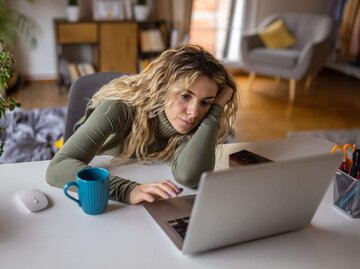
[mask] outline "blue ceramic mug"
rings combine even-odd
[[[76,182],[68,182],[64,187],[64,192],[66,196],[76,202],[82,209],[86,214],[92,215],[96,215],[100,214],[104,212],[108,204],[109,194],[109,171],[103,168],[92,167],[88,167],[81,170],[77,173],[76,178]],[[68,188],[72,186],[77,187],[78,191],[78,199],[75,198],[68,193]]]

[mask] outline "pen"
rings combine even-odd
[[[340,203],[339,207],[342,208],[343,208],[344,204],[345,206],[346,204],[356,193],[359,189],[360,185],[357,185],[349,194],[348,196],[344,198],[344,200]]]
[[[356,149],[353,153],[352,160],[352,164],[350,168],[349,175],[352,177],[356,178],[358,173],[360,172],[360,149]]]

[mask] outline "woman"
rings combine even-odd
[[[47,170],[46,178],[48,183],[62,188],[69,180],[74,180],[77,171],[87,166],[96,154],[105,154],[115,156],[111,164],[122,164],[131,161],[147,162],[162,161],[171,161],[173,175],[177,182],[189,187],[197,187],[201,172],[213,170],[215,161],[215,147],[230,133],[230,126],[234,119],[237,108],[236,83],[220,62],[209,53],[199,46],[185,46],[165,51],[140,74],[120,77],[103,86],[90,102],[80,128],[72,135],[52,160]],[[151,202],[159,198],[165,199],[176,196],[183,190],[168,180],[147,184],[141,184],[115,176],[110,177],[110,195],[111,199],[133,204],[137,204],[144,201]]]

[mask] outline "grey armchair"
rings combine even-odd
[[[256,30],[250,33],[244,34],[241,41],[241,52],[244,68],[250,72],[250,75],[248,87],[250,88],[255,79],[257,73],[259,74],[289,79],[289,97],[291,102],[295,100],[296,82],[307,76],[305,87],[309,88],[312,80],[315,75],[324,65],[330,50],[331,44],[333,24],[332,19],[325,15],[294,13],[279,13],[270,16],[264,19]],[[261,30],[278,18],[282,19],[289,30],[296,38],[296,43],[292,47],[285,49],[273,49],[265,47],[258,34]]]
[[[124,75],[120,73],[104,72],[100,72],[81,77],[75,81],[71,86],[68,98],[68,105],[67,116],[65,126],[64,139],[64,143],[74,132],[74,124],[79,121],[84,114],[86,106],[89,101],[92,97],[101,87],[103,85],[114,79]]]

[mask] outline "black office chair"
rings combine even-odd
[[[125,75],[121,73],[109,72],[100,72],[84,76],[75,81],[71,86],[68,98],[68,107],[66,121],[65,126],[64,139],[64,143],[74,132],[74,124],[84,115],[86,106],[89,101],[92,97],[102,86],[110,81],[123,75]]]

